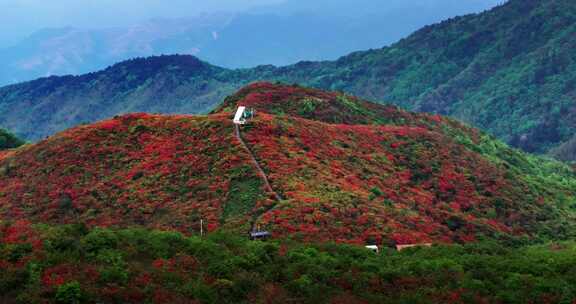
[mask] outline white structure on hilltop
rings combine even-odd
[[[246,114],[246,107],[242,106],[239,106],[236,113],[234,118],[233,121],[236,124],[240,124],[242,125],[246,123],[245,112]]]
[[[255,114],[255,110],[251,108],[247,108],[244,106],[239,106],[235,115],[233,121],[235,124],[244,125],[247,121],[247,119],[252,118],[253,118]]]

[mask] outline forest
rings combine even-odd
[[[488,241],[462,245],[436,245],[430,248],[411,248],[398,252],[391,248],[383,248],[379,254],[362,247],[335,243],[302,243],[289,240],[251,241],[240,235],[218,232],[203,236],[185,236],[180,233],[133,228],[126,229],[88,228],[82,225],[54,225],[34,224],[22,220],[0,223],[0,267],[4,270],[0,279],[0,302],[6,303],[343,303],[570,303],[576,296],[576,283],[573,273],[576,268],[576,242],[557,242],[530,244],[525,242],[503,243]]]

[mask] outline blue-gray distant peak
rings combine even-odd
[[[174,0],[167,6],[165,1],[154,0],[131,0],[93,0],[87,1],[57,0],[49,2],[36,0],[25,1],[5,0],[0,5],[0,26],[15,30],[0,32],[0,46],[5,32],[21,32],[34,26],[43,25],[47,28],[39,31],[8,48],[0,48],[0,85],[13,83],[51,75],[80,74],[101,69],[114,63],[131,58],[167,54],[184,54],[193,55],[213,64],[229,68],[241,68],[267,64],[286,65],[305,60],[331,60],[355,51],[383,47],[401,39],[423,26],[452,17],[481,11],[497,4],[502,0],[353,0],[228,0],[194,1]],[[34,22],[26,23],[34,15]],[[151,18],[136,22],[145,17]]]

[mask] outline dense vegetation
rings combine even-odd
[[[10,129],[23,138],[30,140],[38,140],[71,127],[108,118],[120,113],[134,112],[165,113],[193,113],[208,112],[227,95],[232,93],[238,85],[229,82],[228,70],[212,66],[191,56],[162,56],[148,59],[137,59],[126,61],[99,72],[76,77],[72,76],[45,78],[0,89],[0,126]]]
[[[576,173],[564,164],[519,152],[483,133],[451,119],[435,115],[410,113],[393,106],[376,105],[344,94],[294,86],[256,83],[229,97],[216,111],[206,116],[131,114],[71,129],[39,142],[0,154],[0,303],[445,303],[568,303],[576,298],[572,272],[576,265],[576,244],[561,241],[574,238]],[[245,149],[233,132],[232,115],[238,105],[253,107],[258,115],[240,130],[249,150]],[[274,233],[270,242],[248,241],[247,233],[255,224]],[[258,160],[280,200],[267,190],[253,163],[250,153]],[[394,245],[434,242],[434,247],[395,252]],[[366,244],[377,244],[384,250],[380,255],[361,247]],[[206,236],[200,236],[201,219]]]
[[[220,216],[229,198],[228,193],[236,180],[243,181],[255,178],[254,170],[249,166],[248,156],[235,141],[232,132],[232,124],[227,117],[215,115],[210,117],[164,116],[141,114],[130,114],[58,134],[48,140],[22,148],[0,158],[0,214],[7,219],[25,216],[35,221],[82,222],[91,225],[146,225],[150,227],[170,228],[190,233],[200,231],[200,217],[208,224],[203,229],[212,230],[226,220]],[[256,198],[249,203],[258,203]]]
[[[257,83],[230,97],[214,114],[206,116],[166,116],[143,114],[130,114],[69,130],[43,141],[0,156],[0,219],[26,218],[34,222],[65,223],[81,222],[89,226],[126,226],[138,225],[197,234],[202,218],[207,231],[224,230],[246,233],[253,224],[259,224],[279,236],[311,241],[332,241],[361,244],[402,244],[420,242],[462,243],[485,239],[561,239],[573,236],[576,178],[572,168],[517,151],[476,130],[444,117],[406,112],[396,107],[373,104],[343,94],[299,87]],[[281,195],[280,201],[265,188],[248,152],[234,136],[231,117],[237,104],[255,107],[258,114],[240,133],[268,177],[274,191]]]
[[[438,113],[452,116],[476,126],[526,151],[543,153],[572,137],[576,129],[574,98],[576,91],[576,57],[573,52],[576,27],[576,8],[571,0],[511,0],[500,7],[482,14],[455,18],[423,29],[394,45],[388,48],[351,54],[334,62],[295,66],[281,69],[287,81],[304,82],[313,86],[346,91],[362,97],[394,103],[413,110]]]
[[[574,163],[576,159],[576,135],[569,140],[561,145],[551,150],[550,153],[554,158],[565,161]]]
[[[88,229],[81,225],[32,225],[24,221],[0,224],[0,303],[221,303],[397,303],[570,303],[576,299],[576,283],[573,273],[576,266],[576,244],[571,242],[518,247],[490,242],[411,249],[399,252],[384,248],[382,253],[376,254],[361,247],[338,244],[303,244],[290,241],[251,242],[244,237],[222,233],[212,233],[203,238],[197,236],[187,237],[175,232],[152,231],[139,228],[125,229]]]
[[[0,150],[3,150],[16,148],[24,144],[24,142],[13,134],[5,130],[1,129],[0,130]]]
[[[474,125],[526,151],[542,153],[570,139],[576,130],[575,109],[573,97],[576,92],[576,57],[572,51],[574,44],[573,36],[576,31],[576,8],[571,0],[511,0],[500,7],[485,13],[451,19],[436,25],[426,27],[391,47],[352,54],[334,62],[302,65],[281,69],[273,73],[282,79],[334,90],[342,90],[362,97],[394,103],[413,110],[449,115]]]
[[[188,56],[167,56],[136,60],[120,64],[101,72],[78,77],[54,77],[3,88],[0,92],[0,126],[9,128],[28,139],[37,139],[83,122],[91,122],[119,113],[138,111],[172,113],[194,113],[207,112],[217,105],[223,97],[246,83],[262,79],[298,83],[320,88],[345,91],[369,99],[393,103],[409,109],[450,115],[482,129],[515,146],[530,152],[544,153],[563,144],[551,154],[571,161],[576,153],[573,136],[576,117],[573,97],[576,92],[576,61],[572,36],[576,29],[576,9],[571,0],[512,0],[488,12],[456,18],[425,28],[389,47],[350,54],[336,61],[318,62],[305,62],[285,67],[262,66],[252,69],[230,70],[214,67]]]

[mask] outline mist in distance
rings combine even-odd
[[[236,13],[251,10],[262,13],[289,14],[305,12],[317,14],[352,15],[371,14],[381,12],[390,11],[412,6],[421,7],[429,7],[446,6],[447,11],[457,2],[460,11],[475,12],[492,7],[504,0],[316,0],[312,1],[304,0],[211,0],[207,1],[173,0],[86,0],[82,1],[74,0],[2,0],[0,4],[0,27],[5,30],[0,31],[0,47],[10,46],[36,31],[46,28],[74,27],[78,28],[91,29],[128,26],[148,19],[159,18],[182,18],[218,12]]]

